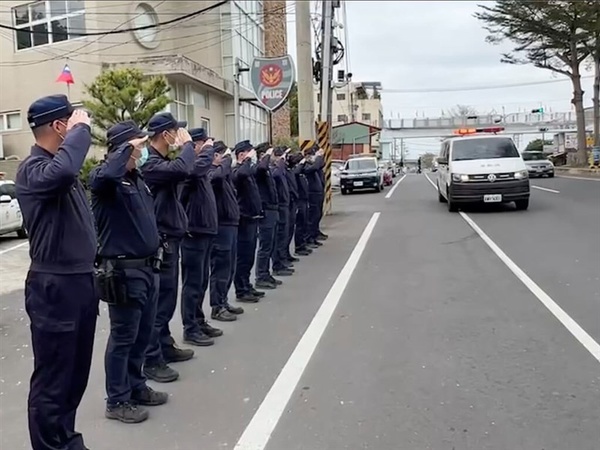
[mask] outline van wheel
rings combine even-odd
[[[341,194],[343,195],[347,195],[348,191],[344,189],[341,189]]]
[[[529,205],[529,199],[524,199],[526,200],[521,200],[515,201],[516,209],[520,211],[527,210]]]
[[[28,234],[24,226],[23,226],[18,230],[17,231],[17,236],[22,239],[24,239],[28,238]]]
[[[458,212],[458,205],[452,201],[451,194],[448,188],[447,191],[447,195],[448,195],[447,199],[447,203],[448,211],[451,212]]]

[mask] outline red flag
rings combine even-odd
[[[74,80],[70,67],[67,65],[65,65],[61,73],[55,82],[60,82],[68,84],[66,85],[74,84]]]

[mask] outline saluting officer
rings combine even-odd
[[[299,153],[294,155],[293,159],[296,164],[295,170],[294,170],[298,187],[298,200],[296,220],[296,226],[294,239],[295,247],[295,254],[301,256],[309,256],[313,251],[307,246],[308,234],[308,210],[309,184],[305,172],[306,160],[302,154]]]
[[[320,228],[321,221],[323,217],[324,211],[324,205],[326,192],[325,191],[326,186],[325,171],[326,163],[324,158],[325,154],[323,149],[317,149],[315,161],[319,167],[318,172],[321,182],[321,187],[319,213],[319,219],[317,225],[315,240],[318,242],[323,241],[328,239],[328,235],[322,232]]]
[[[296,154],[291,152],[291,149],[288,149],[288,154],[286,158],[286,174],[290,195],[290,203],[288,225],[288,233],[285,251],[286,260],[290,263],[294,263],[300,260],[291,254],[290,248],[296,229],[296,219],[298,208],[298,200],[299,196],[298,187],[298,183],[296,177],[296,173],[299,169],[297,163]]]
[[[158,382],[174,382],[180,374],[166,364],[170,362],[179,362],[191,359],[195,353],[191,350],[178,348],[171,334],[169,323],[173,317],[177,305],[179,276],[179,257],[181,240],[187,230],[187,219],[184,208],[179,199],[178,190],[180,185],[187,177],[192,170],[196,154],[195,147],[186,128],[187,122],[178,122],[171,113],[159,113],[152,117],[148,124],[148,130],[151,134],[148,161],[140,168],[145,181],[153,194],[158,228],[164,250],[163,262],[159,276],[160,280],[154,333],[147,351],[144,372],[148,378]],[[177,157],[171,161],[168,157],[169,150],[182,147]]]
[[[237,320],[237,316],[244,313],[244,309],[228,304],[228,294],[233,280],[237,247],[237,237],[240,213],[235,191],[231,177],[231,168],[232,164],[231,151],[221,140],[214,143],[215,152],[213,162],[209,174],[216,200],[218,217],[218,231],[211,250],[210,273],[210,302],[212,309],[211,317],[215,320],[229,322]]]
[[[282,147],[275,147],[273,153],[272,161],[273,173],[273,178],[277,190],[278,206],[278,217],[275,236],[275,241],[272,256],[272,267],[275,276],[290,276],[294,274],[293,264],[287,260],[287,254],[286,247],[288,243],[288,235],[290,207],[290,192],[286,172],[286,163],[285,161],[286,149]]]
[[[31,262],[25,285],[25,306],[30,319],[34,365],[28,401],[28,418],[30,438],[33,450],[48,450],[61,449],[86,450],[81,434],[75,431],[76,411],[87,386],[92,356],[98,305],[98,300],[94,286],[94,263],[97,245],[93,220],[83,187],[77,177],[91,145],[90,119],[85,111],[74,110],[65,95],[55,95],[39,99],[30,106],[27,117],[35,139],[30,156],[20,164],[16,177],[16,193],[29,237]]]
[[[152,406],[164,404],[168,399],[168,394],[155,391],[148,387],[142,368],[155,321],[158,277],[156,273],[160,268],[160,242],[152,196],[139,171],[149,155],[145,144],[148,136],[132,120],[113,125],[107,132],[108,153],[104,162],[90,173],[89,184],[92,194],[92,208],[96,222],[99,242],[98,263],[103,277],[99,279],[104,301],[109,304],[110,332],[105,357],[107,401],[105,417],[127,423],[138,423],[148,419],[148,411],[140,406]]]
[[[256,290],[250,281],[250,274],[255,261],[258,231],[258,221],[263,215],[261,198],[255,178],[255,168],[256,152],[249,140],[245,140],[236,144],[233,150],[236,157],[236,164],[233,170],[232,177],[236,190],[238,203],[240,211],[240,220],[238,230],[236,266],[234,277],[234,283],[237,300],[241,302],[256,303],[264,296],[264,292]]]
[[[184,330],[184,341],[189,344],[199,346],[209,346],[214,344],[213,338],[223,335],[222,331],[211,326],[206,320],[203,308],[204,297],[208,288],[210,272],[210,256],[213,243],[218,231],[218,221],[216,200],[208,174],[213,162],[214,156],[213,140],[208,137],[203,128],[190,129],[190,135],[199,153],[195,161],[194,166],[182,192],[181,197],[188,219],[188,231],[184,237],[181,248],[182,254],[182,284],[181,311]]]
[[[307,246],[310,248],[316,248],[323,245],[316,239],[319,235],[319,225],[322,215],[322,199],[324,190],[323,181],[321,173],[324,163],[323,158],[320,156],[318,147],[314,147],[308,150],[308,163],[305,167],[304,172],[307,178],[309,186],[308,203],[308,217]]]

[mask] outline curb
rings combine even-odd
[[[555,173],[560,174],[566,174],[584,176],[592,177],[593,178],[600,177],[600,168],[571,168],[567,167],[555,166]]]

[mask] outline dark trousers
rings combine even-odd
[[[321,193],[309,193],[308,206],[308,220],[307,241],[312,242],[317,238],[319,231],[319,224],[321,219],[322,213],[322,208]]]
[[[320,227],[321,221],[323,217],[324,213],[325,193],[325,191],[324,191],[320,193],[319,204],[319,219],[317,223],[317,232],[315,237],[317,237],[322,233]]]
[[[111,405],[131,401],[132,393],[145,389],[146,385],[146,379],[142,371],[145,356],[154,328],[156,313],[156,305],[158,294],[158,276],[152,272],[150,267],[138,269],[125,269],[121,271],[125,281],[128,301],[127,305],[109,305],[110,331],[105,357],[107,404]]]
[[[241,296],[250,292],[252,288],[250,280],[251,270],[255,263],[258,231],[258,220],[246,218],[241,218],[238,229],[236,265],[234,280],[236,295]]]
[[[181,266],[182,276],[182,294],[181,311],[184,330],[184,336],[190,336],[200,332],[199,322],[202,322],[206,319],[203,311],[203,303],[209,281],[210,269],[210,257],[214,236],[210,235],[199,235],[191,236],[187,235],[183,240],[181,248],[182,262]]]
[[[290,250],[290,246],[292,242],[295,233],[296,225],[296,219],[298,208],[296,201],[292,201],[290,204],[288,222],[288,230],[286,251],[285,255],[288,260],[292,257]]]
[[[163,353],[165,349],[172,347],[175,343],[170,330],[169,323],[172,319],[176,308],[178,295],[180,250],[181,239],[175,238],[170,238],[165,242],[165,247],[162,266],[159,276],[159,281],[157,307],[154,331],[148,348],[146,354],[146,363],[150,365],[164,362]]]
[[[296,220],[295,239],[295,248],[298,249],[305,247],[307,242],[308,224],[308,202],[305,200],[299,200],[297,206]]]
[[[274,246],[278,219],[279,214],[277,210],[265,210],[263,218],[259,220],[258,247],[256,270],[256,280],[267,280],[271,276],[270,269],[270,262]]]
[[[219,226],[218,233],[213,244],[211,252],[210,271],[210,304],[212,308],[226,306],[228,303],[228,293],[232,283],[234,271],[237,249],[237,243],[238,227],[234,226]]]
[[[75,422],[76,412],[87,386],[91,364],[96,323],[98,312],[98,299],[94,286],[93,274],[56,275],[29,271],[25,285],[25,307],[31,322],[30,326],[34,359],[34,369],[31,379],[28,401],[28,421],[32,450],[85,450],[82,435],[75,431]]]
[[[287,268],[287,255],[288,251],[286,248],[288,244],[289,212],[289,205],[284,206],[279,208],[279,216],[277,222],[272,259],[272,264],[273,270],[281,270]]]

